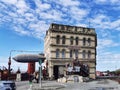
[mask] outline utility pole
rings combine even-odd
[[[39,79],[40,85],[39,83],[41,89],[42,86],[42,78],[41,80],[42,76],[42,60],[40,58],[39,63]]]
[[[8,60],[9,58],[8,63],[8,81],[10,79],[11,71],[11,53],[15,50],[11,50],[10,53],[9,57]]]

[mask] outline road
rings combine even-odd
[[[29,81],[19,81],[21,82],[16,82],[16,84],[17,90],[28,90],[29,86]]]
[[[111,80],[105,79],[101,79],[103,80],[98,80],[89,82],[77,83],[68,83],[64,84],[67,86],[63,89],[59,89],[62,90],[120,90],[120,84],[117,84],[119,83]]]
[[[86,82],[76,83],[78,82],[74,83],[59,83],[55,81],[43,81],[43,84],[42,84],[44,88],[47,87],[47,88],[50,87],[52,87],[50,88],[57,86],[55,87],[59,87],[59,90],[120,90],[120,84],[117,84],[119,83],[108,79],[103,79],[101,80],[95,80],[90,82]],[[25,82],[18,82],[16,83],[17,87],[17,90],[23,90],[21,89],[25,90],[28,90],[29,86],[29,82],[27,81]],[[35,88],[39,88],[39,84],[33,84]],[[40,90],[42,89],[38,89],[36,90]],[[48,90],[50,89],[45,89]],[[54,90],[56,90],[55,88]]]

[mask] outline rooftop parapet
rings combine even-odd
[[[71,33],[86,34],[90,34],[94,35],[92,34],[96,35],[95,28],[90,28],[77,26],[64,25],[60,24],[56,24],[52,23],[49,28],[50,31],[61,32],[67,32],[65,33],[70,32],[68,33],[72,32]]]

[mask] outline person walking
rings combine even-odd
[[[36,78],[37,83],[39,83],[39,75],[37,71]]]

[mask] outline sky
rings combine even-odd
[[[11,57],[13,57],[18,54],[29,53],[27,52],[19,52],[19,50],[28,51],[37,51],[44,52],[44,39],[46,31],[49,27],[51,23],[55,23],[68,25],[95,28],[97,35],[97,64],[96,69],[100,71],[104,71],[108,70],[112,71],[120,68],[120,15],[120,1],[118,0],[0,0],[0,67],[4,66],[8,67],[8,59],[10,55],[10,52],[11,52]],[[15,69],[14,70],[14,71],[18,69],[19,68],[24,71],[27,70],[27,64],[18,63],[13,60],[12,61],[11,68]],[[11,50],[15,50],[17,51],[12,51],[12,53]]]

